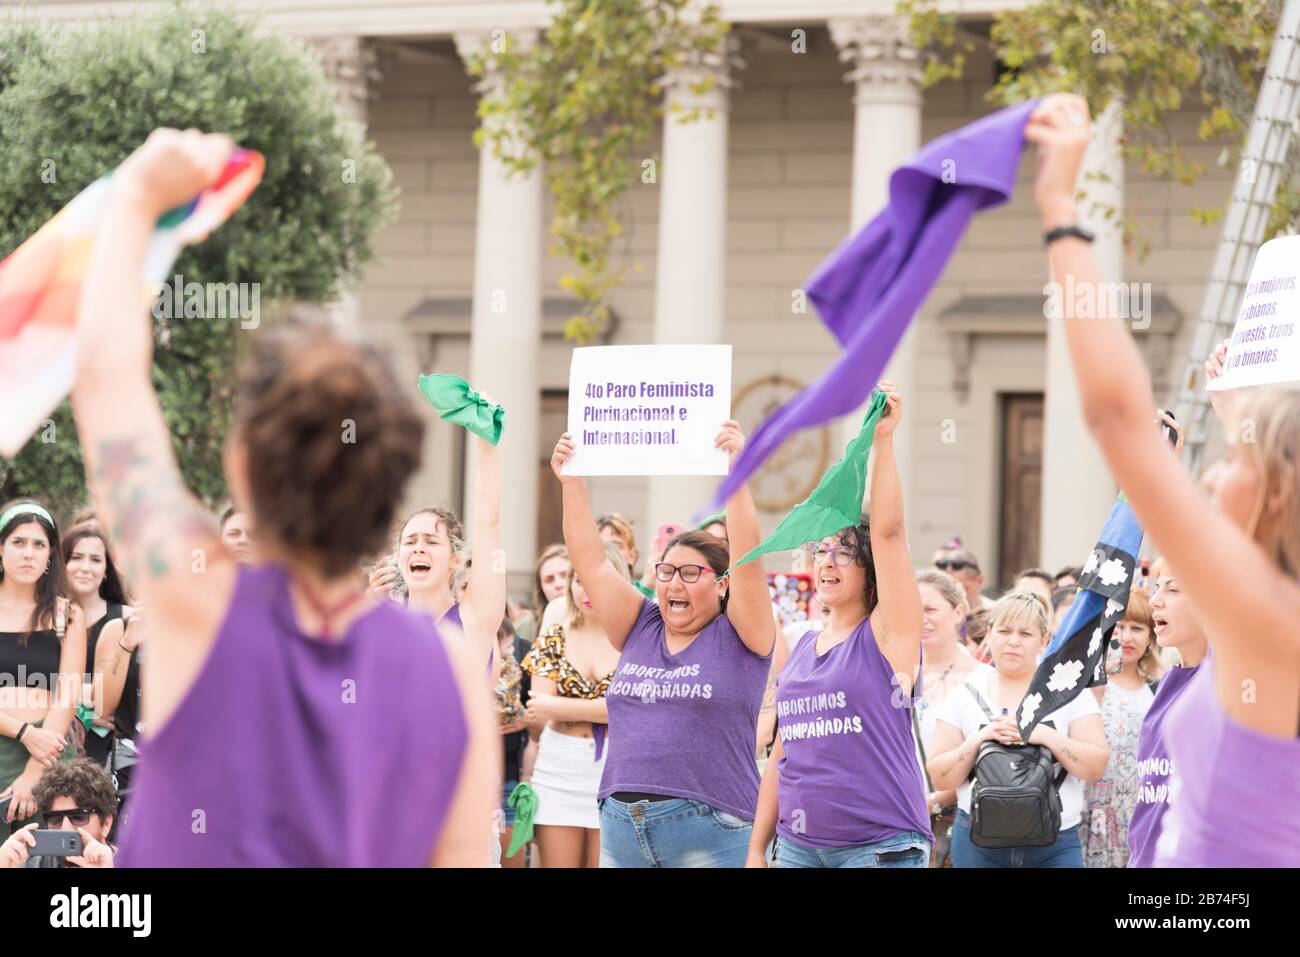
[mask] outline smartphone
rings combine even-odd
[[[74,856],[82,854],[84,849],[81,835],[74,831],[64,830],[38,830],[31,832],[36,842],[34,847],[30,848],[29,853],[35,855],[58,857]]]
[[[1178,434],[1176,430],[1164,422],[1160,422],[1159,426],[1163,434],[1173,447],[1177,448],[1178,438]],[[1157,412],[1163,414],[1176,421],[1176,417],[1171,410],[1161,409]]]
[[[655,555],[661,555],[670,540],[680,534],[684,531],[684,526],[673,523],[663,523],[658,528],[655,544]]]
[[[0,821],[3,821],[4,817],[7,813],[12,800],[12,795],[9,795],[0,800]]]

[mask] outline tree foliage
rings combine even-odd
[[[671,70],[721,49],[727,28],[714,4],[703,5],[691,0],[551,0],[558,5],[543,42],[523,50],[503,40],[469,65],[480,77],[495,69],[502,79],[498,90],[480,99],[477,143],[492,150],[511,170],[526,172],[544,160],[546,182],[555,200],[551,229],[555,251],[572,262],[576,271],[563,276],[560,285],[578,297],[581,309],[567,324],[566,335],[581,342],[597,334],[608,320],[608,294],[624,279],[625,271],[614,262],[615,245],[625,230],[617,202],[636,177],[644,176],[647,158],[637,153],[663,115],[661,78]],[[698,119],[698,112],[680,111],[678,121]]]
[[[179,3],[156,14],[109,21],[94,29],[62,29],[25,17],[0,18],[0,128],[5,160],[0,166],[0,258],[12,251],[93,180],[113,169],[158,126],[228,131],[239,144],[263,152],[267,163],[264,180],[243,209],[204,242],[185,251],[172,270],[187,282],[258,283],[261,304],[333,300],[372,256],[371,240],[378,227],[393,217],[395,196],[390,169],[353,127],[339,123],[334,96],[314,56],[297,41],[256,33],[256,23],[225,9]],[[156,319],[154,377],[182,471],[191,488],[210,504],[224,495],[220,451],[230,412],[233,365],[246,332],[237,321],[214,319]],[[0,462],[0,497],[37,493],[65,510],[84,500],[83,467],[70,410],[65,401],[52,420],[10,463]]]
[[[1123,98],[1123,146],[1125,157],[1152,175],[1190,185],[1204,172],[1205,163],[1190,159],[1167,127],[1170,112],[1194,108],[1206,112],[1197,134],[1204,141],[1225,137],[1239,143],[1248,129],[1282,5],[1279,0],[1036,0],[1023,8],[999,12],[994,17],[990,38],[993,52],[1004,68],[988,98],[1003,105],[1061,90],[1084,94],[1096,116],[1117,96]],[[938,0],[901,0],[899,10],[910,18],[913,40],[926,51],[926,84],[960,77],[973,43],[962,34],[955,15],[941,13]],[[1300,173],[1295,151],[1283,181],[1272,225],[1273,232],[1300,214]],[[1148,246],[1134,222],[1124,223],[1129,247],[1144,253]],[[1218,218],[1222,210],[1197,212],[1204,223]],[[1232,162],[1239,150],[1229,150],[1223,160]]]

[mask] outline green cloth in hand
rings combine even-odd
[[[77,707],[75,714],[76,718],[81,721],[87,731],[94,733],[101,737],[106,737],[109,733],[110,729],[98,726],[94,723],[95,713],[93,707],[82,704]]]
[[[512,838],[506,853],[507,858],[514,856],[520,848],[532,840],[534,829],[533,821],[538,803],[537,795],[527,782],[520,782],[507,799],[508,805],[514,808],[516,816],[512,829]]]
[[[490,403],[479,393],[471,389],[468,382],[458,375],[447,374],[419,375],[418,387],[438,413],[441,418],[463,427],[495,446],[499,443],[505,422],[505,410],[498,404]]]
[[[866,467],[876,425],[886,410],[887,402],[885,393],[875,390],[859,433],[849,444],[840,460],[830,468],[807,499],[795,507],[768,537],[733,565],[730,571],[769,552],[796,549],[811,541],[818,541],[846,527],[860,523],[866,486]]]

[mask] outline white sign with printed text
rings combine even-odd
[[[1237,389],[1241,387],[1300,382],[1300,281],[1300,235],[1275,238],[1264,244],[1257,253],[1230,341],[1223,375],[1209,384],[1211,390]]]
[[[642,345],[576,348],[572,354],[568,408],[568,429],[576,449],[564,468],[565,475],[727,475],[728,454],[713,447],[716,436],[731,413],[731,371],[732,349],[731,345]]]

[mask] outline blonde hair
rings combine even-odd
[[[1260,476],[1260,490],[1247,531],[1252,538],[1259,541],[1259,526],[1269,499],[1276,496],[1282,500],[1278,540],[1271,558],[1285,574],[1294,579],[1300,572],[1300,489],[1297,482],[1297,465],[1300,461],[1300,391],[1289,389],[1269,389],[1243,397],[1238,423],[1251,423],[1254,431],[1254,442],[1248,443],[1251,459]]]
[[[917,571],[916,576],[916,582],[932,585],[952,607],[963,612],[963,616],[968,615],[970,612],[964,588],[949,573],[933,568],[928,568]]]
[[[636,543],[633,520],[618,512],[606,512],[597,517],[596,521],[598,530],[603,531],[609,529],[627,546],[631,549],[636,549]]]
[[[1038,628],[1045,641],[1050,634],[1050,609],[1041,595],[1035,592],[1021,591],[1006,594],[999,599],[990,611],[989,634],[1005,622],[1015,624],[1026,622]]]
[[[575,628],[582,627],[585,623],[584,609],[574,600],[573,591],[574,582],[577,577],[576,573],[571,573],[566,584],[566,610],[569,627]],[[609,562],[625,580],[631,582],[631,574],[630,569],[616,545],[611,542],[605,542],[604,547],[607,558]]]
[[[1144,588],[1134,587],[1130,592],[1127,608],[1122,620],[1142,625],[1147,629],[1148,643],[1137,663],[1137,670],[1143,679],[1149,681],[1157,679],[1161,673],[1159,650],[1155,639],[1153,614],[1148,593]]]

